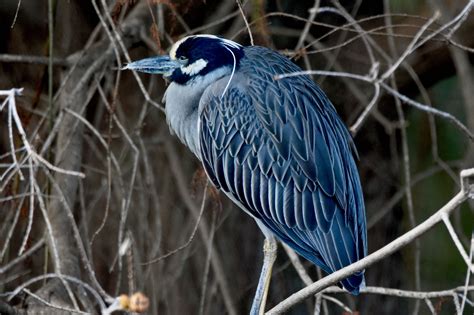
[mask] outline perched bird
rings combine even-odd
[[[300,255],[318,266],[327,273],[331,273],[364,257],[367,252],[366,221],[362,191],[354,157],[356,150],[350,134],[331,103],[320,87],[307,76],[301,75],[276,79],[276,75],[298,72],[302,70],[286,57],[273,50],[257,46],[244,47],[233,41],[210,35],[196,35],[183,38],[172,46],[168,55],[149,58],[130,63],[123,68],[154,74],[161,74],[171,82],[165,94],[167,122],[172,130],[202,163],[211,182],[256,221],[266,238],[264,246],[264,264],[251,314],[263,313],[272,265],[276,256],[276,238],[288,245]],[[341,281],[342,286],[354,295],[364,284],[364,270]]]

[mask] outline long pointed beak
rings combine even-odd
[[[177,68],[181,66],[181,64],[175,60],[171,60],[169,56],[156,56],[158,57],[153,57],[140,60],[132,62],[121,68],[121,70],[133,70],[146,73],[155,74],[162,74],[165,76],[171,75],[172,72]]]

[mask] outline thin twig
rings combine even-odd
[[[53,304],[47,301],[36,294],[32,292],[26,288],[24,288],[23,291],[24,292],[31,296],[35,299],[47,306],[51,308],[63,311],[70,313],[85,314],[92,314],[90,313],[65,307]]]
[[[55,57],[49,57],[26,55],[1,54],[0,54],[0,62],[9,63],[29,63],[33,64],[48,65],[51,61],[54,66],[68,66],[69,64],[68,60],[63,58]]]
[[[309,16],[304,27],[297,44],[295,48],[295,50],[299,50],[303,45],[309,32],[311,26],[317,14],[320,3],[320,0],[315,0],[313,7],[308,10],[309,12]]]
[[[460,312],[463,313],[464,309],[467,299],[468,288],[471,274],[471,272],[468,267],[468,269],[466,275],[465,285],[464,288],[462,296],[462,300]],[[474,231],[471,235],[471,242],[469,258],[469,262],[471,263],[473,262],[474,252]]]
[[[208,248],[205,263],[205,268],[203,273],[203,277],[201,289],[201,296],[199,306],[199,315],[205,315],[205,310],[206,294],[210,268],[211,262],[212,249],[214,240],[216,225],[216,211],[214,211],[212,215],[210,236],[208,241],[207,248]],[[203,192],[206,193],[206,191]],[[205,198],[205,196],[202,197]]]
[[[17,257],[5,265],[0,267],[0,274],[4,274],[5,273],[14,266],[21,262],[32,255],[38,250],[42,248],[45,243],[44,237],[38,241],[21,255]]]
[[[173,250],[165,254],[142,263],[142,265],[147,265],[155,263],[165,259],[181,251],[186,248],[193,242],[194,238],[199,226],[203,214],[205,209],[205,206],[207,198],[206,199],[207,193],[207,185],[204,191],[202,201],[198,218],[191,233],[191,234],[186,242],[180,246]]]
[[[186,189],[187,185],[187,181],[185,180],[183,170],[179,163],[179,157],[171,143],[169,141],[165,142],[166,150],[172,171],[176,181],[178,192],[184,203],[191,213],[195,218],[199,218],[199,210],[190,197],[189,191]],[[228,315],[234,315],[238,314],[234,304],[232,296],[230,292],[229,285],[218,252],[213,247],[211,257],[211,264],[217,280]],[[208,244],[209,234],[210,236],[209,228],[204,220],[199,226],[200,236],[205,244]]]
[[[463,247],[463,246],[452,225],[447,214],[442,214],[442,219],[446,226],[453,241],[461,256],[462,257],[471,273],[474,273],[474,264],[471,263],[471,259],[468,255]]]
[[[94,297],[96,302],[98,303],[101,310],[106,309],[105,304],[98,292],[92,288],[89,284],[77,278],[70,276],[64,275],[60,275],[56,273],[49,273],[32,278],[23,283],[16,287],[14,291],[8,294],[8,301],[10,301],[17,295],[27,287],[37,282],[42,281],[46,279],[55,279],[57,278],[65,280],[72,283],[77,284],[81,286],[89,292]],[[111,302],[114,299],[110,299]]]
[[[403,298],[418,299],[431,299],[445,297],[451,297],[455,295],[461,294],[464,290],[470,291],[474,291],[474,286],[468,286],[467,288],[463,286],[459,286],[454,288],[438,291],[420,291],[406,290],[390,288],[382,287],[368,286],[361,289],[359,294],[370,294],[390,296]],[[320,291],[323,293],[340,293],[349,294],[347,291],[336,286],[332,286]]]
[[[12,29],[13,29],[17,19],[18,15],[21,5],[22,0],[18,0],[18,2],[14,17],[13,21],[10,27]]]
[[[428,28],[432,24],[439,18],[441,12],[436,11],[434,15],[423,25],[414,37],[403,53],[398,59],[386,72],[381,75],[380,79],[385,80],[391,76],[399,67],[400,65],[406,58],[409,55],[414,51],[416,46],[427,41],[430,37],[437,33],[430,34],[430,36],[424,38],[420,42],[419,40],[423,34]]]
[[[283,79],[288,77],[315,74],[339,77],[345,77],[354,79],[366,82],[372,84],[378,83],[385,90],[390,94],[399,98],[402,102],[421,110],[443,118],[454,124],[459,129],[464,132],[469,139],[474,143],[474,133],[468,129],[465,125],[452,115],[448,113],[431,107],[423,104],[412,99],[392,88],[385,83],[379,81],[375,81],[370,77],[352,73],[341,72],[325,71],[320,71],[312,70],[310,71],[300,71],[296,72],[277,75],[274,77],[276,81],[277,80]]]
[[[287,244],[283,243],[282,244],[282,245],[290,260],[296,271],[301,279],[305,285],[309,285],[313,283],[313,281],[308,274],[305,269],[300,260],[298,256],[294,251],[294,250],[290,248]]]
[[[243,9],[242,4],[240,0],[236,0],[236,2],[238,6],[243,20],[246,26],[250,40],[250,44],[253,46],[254,45],[254,41],[253,36],[251,31],[250,26],[246,17],[245,11]]]

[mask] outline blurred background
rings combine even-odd
[[[206,33],[219,35],[246,45],[253,43],[280,51],[306,70],[326,71],[311,74],[324,90],[353,134],[359,153],[359,169],[365,197],[368,226],[369,253],[375,251],[429,217],[449,201],[460,189],[459,170],[474,167],[474,16],[467,0],[304,1],[270,0],[233,1],[115,0],[24,1],[4,0],[0,2],[0,90],[23,88],[22,96],[15,96],[16,122],[12,105],[3,105],[0,116],[0,314],[12,311],[8,306],[34,314],[45,309],[47,314],[66,312],[48,306],[34,295],[53,304],[97,314],[100,299],[141,291],[150,299],[149,314],[247,314],[261,273],[263,237],[254,221],[211,187],[206,188],[206,176],[198,162],[168,129],[161,102],[167,84],[161,77],[117,71],[126,62],[166,52],[172,43],[187,34]],[[367,286],[429,292],[465,287],[468,270],[445,225],[441,223],[401,250],[366,269]],[[287,314],[444,314],[459,313],[463,294],[458,296],[412,299],[381,294],[362,294],[356,298],[344,293],[328,293],[318,299],[312,298],[293,307]],[[305,285],[281,247],[273,274],[267,306],[271,308]],[[469,253],[474,225],[474,203],[470,200],[454,211],[450,219],[465,251]],[[89,284],[102,298],[97,298],[81,285],[71,282],[70,295],[54,274],[66,274]],[[59,171],[28,155],[27,143],[44,159],[60,169],[81,173]],[[314,282],[322,274],[305,259],[300,260]],[[473,314],[472,279],[463,314]],[[393,66],[393,70],[382,80],[392,91],[377,86],[371,78],[379,78]],[[370,114],[359,120],[367,105],[373,106]],[[437,109],[441,115],[431,115],[425,107]],[[366,81],[349,78],[350,73],[364,77]],[[17,124],[24,127],[26,138],[22,137]],[[28,290],[20,290],[26,282]]]

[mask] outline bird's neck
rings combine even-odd
[[[222,68],[209,73],[205,77],[200,77],[185,85],[175,83],[171,83],[166,91],[164,99],[166,104],[165,110],[168,124],[171,129],[186,146],[200,159],[199,131],[198,127],[199,121],[199,106],[201,97],[207,87],[220,78],[229,74],[231,70],[226,68]]]
[[[200,159],[199,148],[198,125],[198,113],[199,101],[203,91],[191,91],[195,93],[190,93],[185,86],[174,83],[171,83],[166,92],[165,97],[166,106],[165,109],[167,122],[173,133],[175,133],[181,141],[184,144]]]

